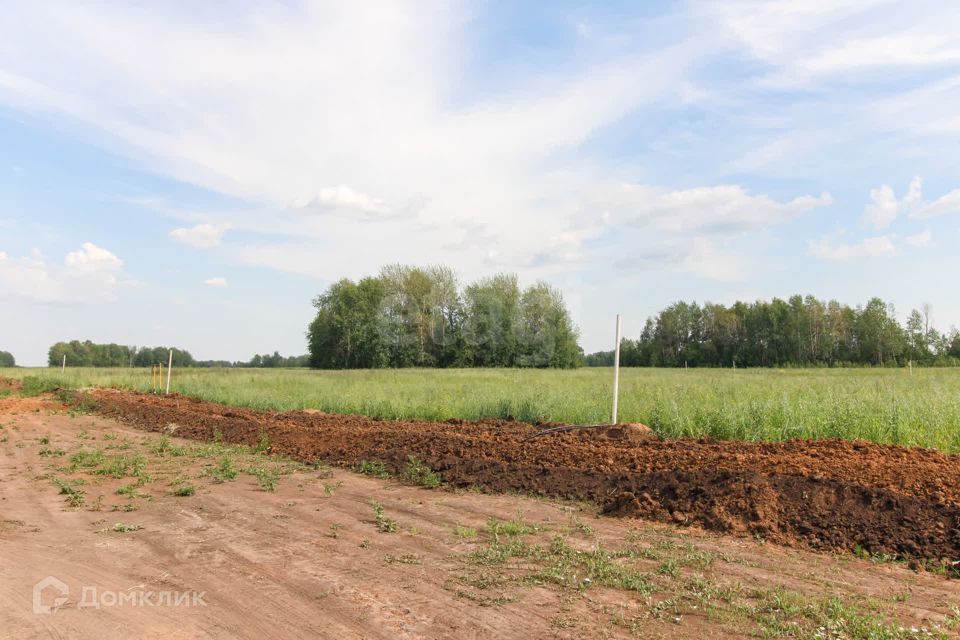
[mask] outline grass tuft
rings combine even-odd
[[[440,476],[424,463],[415,456],[409,455],[404,471],[404,477],[415,484],[431,488],[435,488],[440,486],[441,482]]]
[[[396,521],[390,518],[385,515],[384,507],[376,499],[371,499],[371,506],[373,509],[375,517],[375,524],[378,530],[382,533],[395,533],[398,529],[398,525]]]
[[[390,474],[385,465],[382,461],[372,461],[362,460],[359,464],[355,466],[355,470],[359,473],[370,476],[383,479],[389,478]]]
[[[183,497],[188,497],[194,495],[196,491],[194,485],[188,484],[189,485],[184,485],[177,488],[172,491],[172,496]]]

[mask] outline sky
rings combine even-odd
[[[465,283],[500,272],[516,272],[524,285],[543,278],[562,290],[587,352],[613,347],[614,316],[622,313],[625,336],[637,336],[646,318],[676,300],[728,302],[807,294],[858,305],[877,295],[894,304],[900,317],[928,302],[939,329],[960,325],[960,257],[960,3],[917,0],[752,0],[603,3],[447,1],[139,3],[42,1],[9,5],[0,24],[0,346],[24,365],[44,365],[50,344],[71,339],[186,348],[198,359],[244,360],[262,352],[305,353],[312,298],[340,278],[375,274],[383,264],[450,265]]]

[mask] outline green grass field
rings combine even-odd
[[[795,369],[787,370],[621,369],[620,420],[626,422],[643,422],[668,438],[707,435],[720,439],[765,440],[838,437],[960,451],[960,369],[915,369],[912,376],[903,369]],[[585,368],[576,370],[505,370],[501,369],[329,371],[250,369],[175,369],[171,390],[204,399],[257,408],[283,410],[308,408],[389,418],[414,417],[426,419],[508,417],[529,421],[543,420],[587,424],[609,421],[612,369]],[[68,369],[62,380],[68,386],[118,386],[146,391],[151,384],[148,369]],[[21,378],[28,376],[62,378],[58,369],[0,369],[1,376]]]

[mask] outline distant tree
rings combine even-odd
[[[0,351],[0,367],[11,368],[16,366],[15,358],[10,352],[4,351]]]
[[[516,362],[517,366],[536,367],[573,368],[580,365],[580,351],[577,342],[577,331],[569,317],[561,293],[544,282],[539,282],[524,291],[520,301],[520,325],[518,338]]]
[[[701,307],[695,303],[675,302],[648,319],[638,340],[624,339],[621,345],[621,366],[832,366],[852,364],[887,366],[905,365],[908,360],[927,365],[956,365],[960,356],[960,338],[956,332],[941,334],[930,324],[930,305],[910,313],[903,327],[897,322],[895,309],[879,298],[871,298],[864,307],[853,308],[833,300],[821,301],[812,296],[795,295],[786,300],[778,299],[749,303],[738,301],[729,307],[708,302]],[[594,366],[609,366],[614,358],[611,350],[585,356],[585,363]]]
[[[382,267],[379,278],[385,292],[380,312],[385,344],[389,352],[389,361],[395,366],[433,366],[435,362],[430,342],[432,313],[430,302],[433,282],[428,272],[421,268],[395,264]]]
[[[614,363],[614,353],[613,349],[608,351],[600,351],[585,355],[583,361],[583,365],[590,367],[603,367],[612,366]],[[622,366],[643,366],[631,364],[630,365],[622,364]]]
[[[908,317],[905,329],[906,339],[909,346],[909,357],[910,361],[928,363],[932,358],[929,348],[930,330],[924,319],[919,310],[913,309]]]
[[[307,331],[311,366],[322,368],[385,367],[514,366],[561,367],[579,366],[582,355],[577,340],[577,331],[570,318],[559,292],[541,282],[521,292],[516,274],[500,274],[469,285],[461,291],[456,274],[449,267],[435,266],[425,268],[388,264],[375,278],[365,278],[358,283],[348,280],[340,280],[313,301],[317,312]]]
[[[160,363],[168,365],[169,349],[165,347],[150,348],[146,347],[140,348],[114,344],[98,344],[88,341],[74,341],[67,342],[58,342],[48,349],[48,365],[52,367],[61,366],[65,355],[67,366],[75,367],[127,367],[134,366],[145,367]],[[188,351],[173,348],[173,365],[177,367],[192,367],[195,361]]]
[[[949,341],[948,355],[955,358],[960,358],[960,333],[955,328]]]
[[[429,337],[434,365],[444,367],[456,365],[463,346],[462,324],[464,315],[459,289],[458,279],[454,271],[449,267],[438,265],[426,269],[431,282],[431,288],[426,300],[429,307]]]
[[[372,368],[386,366],[388,353],[384,338],[384,320],[380,313],[386,294],[383,282],[378,278],[365,278],[358,283],[345,279],[339,281],[313,301],[318,312],[307,331],[311,367],[319,368]]]
[[[499,274],[470,285],[465,289],[464,352],[465,364],[469,366],[490,367],[511,367],[517,365],[517,343],[521,320],[520,313],[520,290],[516,274]]]
[[[207,360],[203,361],[196,361],[194,364],[195,367],[204,368],[229,368],[247,366],[248,363],[225,361],[227,360]]]
[[[249,362],[226,363],[226,366],[233,366],[257,368],[300,368],[308,366],[309,362],[309,355],[285,357],[280,355],[276,350],[273,354],[254,355]]]

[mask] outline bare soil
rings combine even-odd
[[[9,390],[14,391],[18,391],[22,388],[22,384],[17,380],[0,377],[0,391],[4,391]]]
[[[271,452],[308,462],[320,461],[350,467],[364,460],[383,461],[392,472],[401,473],[410,456],[418,458],[454,487],[480,487],[489,492],[520,492],[594,502],[611,515],[631,516],[825,550],[856,550],[913,559],[953,562],[960,560],[960,457],[923,449],[837,440],[767,443],[700,440],[660,440],[626,429],[568,431],[535,437],[540,427],[512,421],[449,421],[440,423],[410,420],[384,420],[309,412],[271,413],[216,404],[178,396],[159,396],[112,390],[93,391],[101,413],[140,427],[195,439],[255,445],[267,434]]]
[[[274,452],[287,449],[305,461],[325,455],[347,464],[357,457],[380,458],[399,464],[408,452],[428,456],[457,447],[467,461],[475,437],[479,451],[495,451],[500,437],[520,450],[508,462],[517,468],[544,448],[571,448],[565,459],[571,466],[580,448],[589,461],[598,451],[617,452],[619,448],[575,436],[553,441],[523,441],[532,428],[518,424],[422,425],[291,414],[273,416],[188,401],[102,393],[105,412],[176,435],[172,439],[106,418],[70,411],[52,399],[15,399],[0,415],[0,638],[470,638],[593,637],[690,638],[788,635],[794,637],[909,637],[953,634],[960,617],[960,582],[895,563],[781,547],[755,538],[721,536],[698,528],[600,515],[590,503],[424,488],[336,469],[298,464],[229,445],[207,445],[176,437],[181,434],[257,442],[265,429]],[[70,587],[65,600],[52,615],[32,612],[32,586],[49,575]],[[201,593],[205,606],[130,605],[133,596],[147,592]],[[84,588],[132,596],[124,605],[83,607]],[[257,470],[276,470],[274,491],[258,482]],[[227,457],[240,473],[233,479],[215,477]],[[78,487],[84,494],[77,505],[57,489],[61,485]],[[142,461],[111,476],[116,457]],[[378,503],[395,530],[379,525],[371,501]],[[190,484],[195,494],[176,497],[175,489]],[[82,462],[99,453],[105,457],[95,468]],[[445,428],[458,436],[447,441],[436,434]],[[530,469],[517,477],[542,478]],[[391,454],[391,438],[402,439]]]

